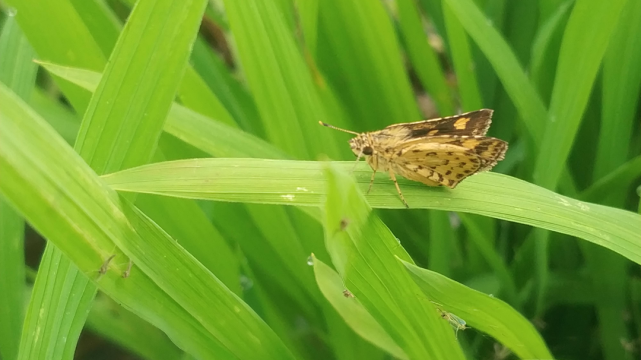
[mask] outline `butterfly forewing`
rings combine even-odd
[[[377,133],[383,136],[390,136],[407,140],[415,138],[420,138],[428,136],[448,135],[457,136],[464,135],[481,136],[485,135],[491,123],[491,117],[494,110],[484,109],[453,116],[408,123],[390,125]]]

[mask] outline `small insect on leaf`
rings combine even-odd
[[[354,298],[354,296],[349,290],[345,289],[343,292],[344,297],[349,298]]]
[[[356,135],[349,141],[351,149],[357,157],[357,163],[363,155],[373,170],[367,194],[371,190],[376,172],[380,170],[388,173],[395,186],[404,205],[409,208],[396,179],[396,173],[408,179],[420,182],[430,186],[445,186],[453,189],[463,180],[473,174],[489,170],[503,159],[508,146],[507,142],[496,138],[485,136],[490,125],[493,110],[482,109],[458,115],[415,122],[395,124],[378,131],[359,133],[343,129],[321,122],[323,126]]]
[[[465,321],[459,317],[449,312],[442,310],[439,308],[436,309],[440,312],[442,318],[447,320],[452,327],[455,331],[456,336],[458,335],[458,331],[461,330],[465,330],[469,328],[467,326]]]
[[[131,270],[133,263],[133,262],[130,258],[127,269],[122,273],[122,277],[124,278],[128,278],[130,276]]]
[[[98,279],[107,273],[109,265],[112,260],[112,259],[117,255],[113,254],[111,256],[107,258],[103,264],[101,266],[98,272],[99,272],[99,274]]]
[[[343,218],[340,220],[339,227],[334,231],[333,236],[337,235],[337,234],[346,230],[350,223],[350,220],[347,218]]]

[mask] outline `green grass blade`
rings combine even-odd
[[[5,105],[0,111],[0,170],[4,174],[0,190],[20,211],[31,224],[58,247],[104,292],[148,321],[162,329],[180,346],[198,357],[215,358],[235,356],[248,359],[258,356],[277,359],[291,358],[289,352],[260,318],[172,239],[145,216],[104,185],[78,155],[59,138],[52,129],[1,85],[0,98]],[[117,256],[107,266],[107,272],[100,277],[98,270],[111,253]],[[123,279],[121,274],[127,269],[127,258],[135,260],[129,278]],[[123,249],[126,255],[116,249]]]
[[[607,175],[621,165],[627,160],[632,139],[630,135],[633,131],[634,122],[638,119],[635,114],[639,101],[639,94],[641,90],[641,61],[641,37],[628,35],[641,33],[641,2],[628,1],[623,11],[618,25],[613,35],[604,58],[603,79],[603,104],[594,174],[596,180]],[[622,199],[622,194],[618,196],[618,201]]]
[[[258,157],[289,158],[287,154],[262,140],[221,122],[215,121],[179,105],[173,104],[164,127],[166,131],[214,156],[247,157],[247,156]],[[306,256],[304,251],[290,252],[294,249],[300,249],[301,245],[299,241],[300,237],[292,230],[294,226],[289,220],[283,209],[272,208],[268,210],[263,208],[249,207],[247,214],[256,224],[260,235],[254,234],[243,238],[249,239],[259,236],[263,237],[268,241],[294,277],[300,279],[304,290],[313,294],[315,290],[309,285],[312,274],[308,271],[304,271],[303,260]],[[42,64],[50,71],[64,78],[93,92],[101,75],[94,72],[86,71],[49,64]],[[252,256],[253,252],[259,255],[265,250],[255,251],[256,246],[252,245],[245,249],[250,257],[260,262],[271,263],[266,256]],[[224,221],[219,223],[216,219],[217,226],[224,226]],[[246,242],[242,238],[237,240],[242,244]],[[267,270],[274,267],[266,265]],[[264,221],[268,217],[272,221]]]
[[[464,109],[468,111],[483,108],[483,100],[480,93],[480,90],[468,38],[459,19],[457,19],[450,6],[446,4],[443,8],[443,18],[446,29],[450,55],[452,59],[453,64],[457,78],[458,88],[461,100],[461,104]]]
[[[384,350],[396,358],[401,359],[409,359],[403,351],[385,331],[377,321],[373,318],[356,298],[344,295],[345,287],[341,278],[334,270],[312,255],[314,270],[316,281],[321,291],[327,300],[353,330],[363,338]]]
[[[181,72],[165,72],[164,66],[180,69],[184,67],[205,3],[180,4],[168,2],[158,3],[157,7],[152,4],[138,6],[132,14],[116,46],[97,90],[85,114],[76,143],[76,149],[99,174],[107,169],[119,169],[143,163],[151,156],[162,127],[162,121],[170,105],[181,77]],[[84,296],[80,302],[75,302],[63,288],[58,288],[60,300],[69,302],[72,307],[55,309],[50,316],[55,317],[58,310],[70,314],[73,306],[78,315],[71,318],[77,323],[68,328],[74,334],[59,336],[77,339],[91,302],[91,295]],[[88,294],[95,293],[95,287],[88,284],[84,277],[80,277],[71,285],[79,292]],[[185,23],[172,26],[161,26],[170,18],[175,16],[181,17]],[[56,266],[74,268],[65,259]],[[184,24],[190,24],[192,31],[183,31]],[[32,304],[30,308],[38,314],[38,304]],[[70,341],[67,344],[73,352],[74,341]],[[64,274],[53,269],[52,273]],[[49,247],[53,257],[54,248]],[[143,131],[144,136],[140,136],[138,131]],[[159,41],[163,46],[156,46]],[[49,323],[56,327],[56,322]]]
[[[174,103],[170,110],[164,126],[165,131],[190,144],[214,156],[221,157],[255,157],[278,158],[289,158],[290,156],[261,139],[230,126],[221,121],[215,121],[180,105]],[[88,90],[94,92],[101,78],[101,74],[92,71],[68,67],[47,63],[40,63],[44,68],[56,75]]]
[[[76,146],[83,156],[97,173],[134,166],[148,161],[156,144],[166,116],[183,73],[200,18],[206,2],[198,0],[188,3],[167,1],[153,5],[135,7],[116,46],[86,113],[78,135]],[[173,21],[176,17],[182,19],[180,23]],[[178,69],[167,73],[166,68]],[[117,144],[126,144],[129,146],[114,146]]]
[[[143,209],[159,224],[163,227],[203,264],[216,275],[231,289],[238,293],[239,287],[237,270],[238,264],[234,261],[228,246],[217,231],[204,217],[202,212],[195,203],[190,204],[185,202],[174,203],[161,198],[143,200],[138,205]],[[224,141],[213,143],[209,142],[202,148],[215,155],[232,156],[248,156],[256,146],[255,141],[260,144],[261,140],[216,121],[211,120],[180,105],[174,104],[171,109],[164,129],[180,138],[186,138],[196,145],[200,145],[198,140],[206,138],[215,133],[224,134],[228,132],[232,132],[224,136]],[[44,67],[66,79],[91,91],[95,91],[101,75],[94,72],[68,68],[50,64],[43,64]],[[79,126],[75,120],[63,119],[55,122],[62,125],[68,134],[76,134]],[[229,148],[229,144],[234,144],[246,151],[239,155],[233,152],[220,150]],[[188,218],[192,225],[187,229],[175,225],[180,222],[184,223]],[[203,246],[211,246],[217,249],[217,252],[206,251]],[[51,117],[51,110],[60,111],[60,109],[51,109],[46,113]],[[208,148],[207,144],[215,145]],[[74,142],[75,137],[69,141]],[[268,155],[262,150],[262,154]]]
[[[192,53],[192,62],[194,68],[228,111],[236,122],[246,131],[251,132],[257,135],[263,135],[264,133],[256,105],[253,99],[248,92],[233,75],[219,56],[213,53],[202,39],[196,39]]]
[[[469,288],[437,273],[418,267],[413,264],[400,260],[405,266],[427,298],[439,304],[441,308],[463,319],[473,329],[469,331],[479,330],[490,335],[509,348],[522,359],[549,359],[553,358],[540,335],[529,321],[503,301]]]
[[[111,10],[106,3],[101,2],[69,0],[69,2],[73,7],[82,20],[87,32],[91,34],[94,39],[96,44],[100,47],[103,53],[107,56],[111,53],[117,41],[122,26],[116,16]]]
[[[449,213],[434,210],[427,213],[429,221],[429,232],[430,240],[428,252],[428,263],[430,268],[446,276],[451,276],[451,259],[453,258],[454,248],[456,241],[456,236],[452,229],[449,219]]]
[[[542,145],[540,146],[534,173],[535,182],[544,187],[555,188],[564,167],[575,137],[600,65],[622,9],[627,1],[621,0],[605,3],[598,0],[586,0],[577,2],[570,16],[561,47],[550,107],[550,120],[546,125]]]
[[[175,103],[170,112],[164,129],[168,133],[173,135],[189,144],[217,157],[246,157],[285,158],[291,158],[286,153],[261,139],[196,113]]]
[[[24,318],[24,289],[25,285],[24,244],[24,221],[4,199],[0,197],[0,291],[0,346],[0,354],[3,358],[12,359],[17,358],[20,335]]]
[[[331,164],[324,164],[324,171],[326,179],[327,193],[325,205],[325,242],[332,261],[347,288],[379,323],[410,359],[437,358],[464,359],[462,352],[447,324],[440,319],[432,305],[427,301],[416,296],[418,289],[400,263],[396,260],[395,255],[411,261],[407,254],[384,224],[374,215],[354,182]]]
[[[35,53],[33,49],[29,44],[24,34],[16,21],[14,16],[9,16],[4,23],[0,35],[0,61],[0,81],[10,88],[19,96],[24,99],[28,99],[33,91],[37,71],[37,67],[32,63]]]
[[[303,37],[306,50],[307,50],[312,57],[316,55],[318,24],[318,14],[319,0],[295,0],[294,3]]]
[[[309,159],[315,154],[321,151],[336,158],[339,153],[336,137],[329,131],[319,131],[318,121],[329,121],[326,111],[314,86],[311,76],[276,3],[259,1],[252,4],[235,1],[225,1],[226,9],[233,35],[235,39],[242,68],[257,105],[269,140],[274,144],[293,156]]]
[[[451,90],[447,84],[444,72],[440,65],[438,57],[435,51],[428,42],[427,35],[423,28],[417,3],[412,0],[399,0],[397,3],[400,29],[407,47],[408,55],[417,74],[424,88],[434,100],[438,109],[438,113],[444,116],[456,113],[455,109],[455,105],[452,97]]]
[[[468,179],[453,190],[429,187],[399,178],[399,183],[411,208],[424,208],[468,212],[530,225],[579,237],[610,249],[636,262],[641,264],[641,245],[638,234],[641,230],[641,217],[631,212],[575,200],[511,177],[494,173],[482,173]],[[254,159],[196,159],[148,165],[102,177],[116,190],[151,193],[190,198],[306,206],[318,206],[324,194],[324,181],[320,172],[320,164],[316,162]],[[379,175],[367,200],[371,206],[377,208],[404,208],[393,185],[383,173]],[[355,172],[359,186],[363,191],[367,190],[371,171],[366,164],[360,164]],[[354,166],[353,162],[344,162],[340,165],[347,171]]]
[[[46,249],[41,261],[26,315],[20,345],[20,351],[17,359],[49,359],[53,358],[68,359],[73,358],[76,344],[91,304],[96,292],[95,286],[88,285],[89,280],[78,272],[77,268],[59,251],[54,246],[50,246]],[[23,210],[24,203],[16,206],[27,220],[31,220]],[[31,199],[21,198],[22,202],[34,205]],[[11,194],[6,197],[16,200]],[[30,191],[29,187],[25,185],[25,191]],[[10,181],[16,180],[9,177]]]
[[[481,11],[472,0],[443,0],[449,6],[469,35],[479,47],[490,62],[510,98],[513,102],[531,135],[537,143],[542,140],[545,127],[545,122],[548,117],[546,108],[528,79],[518,60],[507,43],[496,29],[490,25]]]
[[[633,131],[641,81],[641,70],[638,65],[641,60],[641,38],[629,35],[641,33],[641,3],[628,0],[622,11],[621,16],[609,42],[603,62],[603,103],[594,170],[594,177],[599,178],[608,174],[627,160],[632,137],[629,136]],[[604,292],[608,294],[607,298],[595,296],[596,313],[599,320],[599,328],[601,344],[606,359],[614,359],[631,358],[620,345],[620,339],[630,337],[627,325],[618,315],[628,307],[627,273],[628,263],[625,259],[596,247],[584,247],[586,262],[592,274],[594,284],[604,284],[594,288],[595,292]],[[615,206],[624,204],[629,187],[611,188],[604,203]]]
[[[341,0],[326,0],[319,3],[319,25],[317,58],[319,67],[334,89],[354,124],[362,124],[356,130],[365,130],[364,125],[381,128],[391,123],[415,121],[419,120],[420,116],[400,54],[400,49],[394,29],[382,3],[376,0],[347,1]]]
[[[586,201],[596,202],[601,200],[605,197],[610,194],[609,190],[615,188],[628,189],[641,175],[641,155],[639,155],[620,166],[603,177],[594,182],[591,186],[580,194],[579,198],[580,198]]]
[[[192,254],[228,288],[237,295],[241,295],[239,264],[233,252],[219,231],[214,227],[206,216],[201,210],[196,202],[162,197],[146,195],[136,198],[136,206],[167,232],[170,236],[178,241],[185,250]],[[182,226],[186,223],[191,223],[189,227]]]
[[[94,71],[102,71],[106,62],[107,57],[88,31],[81,16],[77,13],[71,2],[62,0],[43,3],[37,0],[17,1],[11,0],[6,3],[15,9],[18,22],[26,35],[31,45],[36,51],[41,60],[90,69]],[[60,79],[56,79],[58,84],[78,113],[83,113],[89,101],[89,95],[83,90]],[[52,25],[57,31],[50,31]]]
[[[43,91],[39,89],[35,89],[29,100],[29,104],[40,116],[45,118],[49,123],[65,140],[69,144],[73,146],[78,132],[80,121],[73,112],[51,98]]]
[[[202,114],[206,115],[226,124],[232,126],[238,126],[237,124],[225,107],[215,94],[211,91],[205,82],[192,67],[188,67],[185,73],[179,92],[179,98],[182,104]]]
[[[24,240],[24,221],[6,201],[0,196],[0,357],[7,359],[13,359],[17,358],[20,340],[20,335],[24,318],[25,263]],[[37,69],[32,60],[35,54],[15,20],[14,16],[10,16],[5,19],[0,36],[0,82],[10,88],[23,99],[27,99],[33,89]]]
[[[510,303],[518,306],[517,289],[516,285],[507,265],[494,248],[490,237],[484,232],[477,222],[473,221],[471,217],[464,214],[458,214],[470,235],[469,238],[487,263],[493,270],[501,285],[501,290],[504,294],[505,299]]]
[[[164,333],[120,306],[108,297],[99,295],[94,299],[92,308],[86,323],[87,328],[103,337],[112,341],[122,347],[143,358],[151,360],[170,360],[180,358],[184,353],[170,341]]]
[[[540,26],[537,34],[532,42],[531,57],[529,66],[532,82],[536,85],[539,92],[544,100],[548,100],[552,85],[550,84],[553,80],[553,75],[556,64],[555,60],[553,66],[550,64],[552,55],[550,55],[557,33],[563,30],[563,26],[567,20],[567,15],[573,4],[573,0],[568,0],[558,7],[554,13],[549,16]]]

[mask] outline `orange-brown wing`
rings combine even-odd
[[[480,157],[481,163],[481,167],[478,171],[485,171],[490,169],[498,163],[498,161],[503,160],[508,147],[507,142],[493,137],[477,136],[435,136],[428,139],[417,139],[407,141],[398,145],[404,148],[423,143],[428,142],[460,146],[473,151]]]
[[[421,182],[427,185],[432,186],[442,185],[453,188],[461,181],[467,177],[479,171],[482,166],[482,159],[474,151],[461,146],[443,143],[431,142],[423,142],[406,147],[398,151],[395,158],[390,162],[393,166],[393,170],[408,179]]]
[[[407,140],[428,136],[449,135],[458,136],[462,135],[475,136],[481,136],[485,135],[491,123],[491,118],[494,110],[486,109],[479,110],[458,115],[415,122],[391,125],[375,133],[383,137],[394,137],[398,139]]]

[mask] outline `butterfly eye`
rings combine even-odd
[[[369,146],[365,146],[362,151],[363,154],[369,156],[373,154],[373,149]]]

